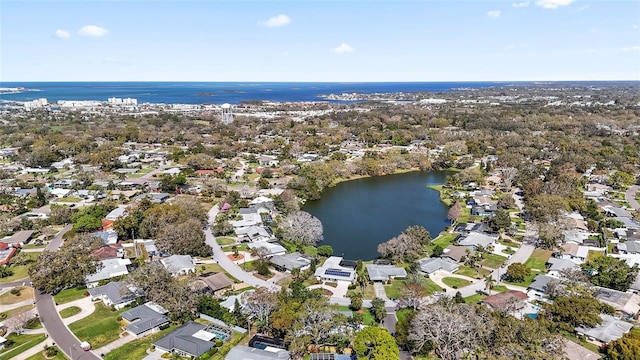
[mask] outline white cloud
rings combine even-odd
[[[338,54],[342,54],[354,52],[354,50],[350,45],[346,43],[342,43],[341,45],[335,48],[331,49],[332,52]]]
[[[633,24],[632,27],[632,29],[636,29],[640,28],[640,26],[637,24]]]
[[[89,37],[100,37],[106,35],[108,32],[108,30],[104,28],[94,25],[89,25],[82,27],[78,32],[79,35]]]
[[[640,46],[636,45],[632,46],[630,46],[628,47],[622,48],[622,51],[628,52],[629,51],[640,51]]]
[[[528,7],[530,3],[529,1],[523,1],[525,2],[513,3],[512,6],[516,8],[521,8]]]
[[[68,31],[60,29],[57,29],[55,32],[55,37],[62,39],[66,39],[70,38],[70,34]]]
[[[502,11],[498,10],[487,11],[487,16],[489,16],[491,18],[496,18],[500,17]]]
[[[560,7],[569,5],[575,1],[576,0],[538,0],[537,2],[536,0],[536,5],[546,9],[556,9]]]
[[[265,21],[258,23],[266,27],[271,28],[279,27],[287,25],[291,23],[291,19],[286,15],[282,14],[279,14],[279,15],[272,17]]]

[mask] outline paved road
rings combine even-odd
[[[60,247],[64,241],[63,236],[65,233],[72,229],[72,224],[69,224],[64,227],[57,235],[52,239],[46,247],[45,250],[53,251],[57,251]]]
[[[629,188],[625,194],[625,198],[626,202],[630,204],[633,209],[637,211],[640,210],[640,203],[636,200],[635,196],[638,191],[640,191],[640,185],[634,185],[630,187]]]
[[[274,291],[280,291],[281,287],[278,285],[262,280],[243,270],[236,264],[222,251],[221,246],[217,243],[211,229],[210,225],[205,232],[206,237],[205,242],[213,248],[213,257],[221,267],[227,271],[231,275],[240,281],[253,286],[265,287]],[[218,205],[215,205],[209,212],[209,223],[213,224],[219,211]]]
[[[55,343],[67,356],[73,360],[97,360],[101,358],[91,352],[85,352],[80,347],[80,341],[69,330],[63,323],[56,309],[53,297],[49,294],[36,291],[36,304],[41,321],[50,337]]]
[[[29,286],[31,282],[29,276],[25,278],[16,280],[11,282],[1,283],[0,284],[0,288],[11,288],[19,286]]]

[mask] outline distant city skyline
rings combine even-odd
[[[501,1],[315,1],[37,1],[3,0],[0,4],[0,81],[280,81],[284,82],[483,81],[640,80],[640,1],[525,0]]]

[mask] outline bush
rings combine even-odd
[[[223,345],[223,341],[220,339],[216,339],[215,341],[216,347],[221,347]]]
[[[40,324],[40,319],[36,317],[29,319],[26,323],[24,327],[27,329],[35,329],[39,327],[41,323]]]
[[[13,295],[18,296],[20,296],[21,293],[21,289],[17,287],[12,289],[11,289],[10,293]]]
[[[122,319],[122,316],[119,316],[115,319],[119,322],[122,321],[123,317]]]
[[[357,285],[356,284],[352,284],[348,286],[348,290],[353,290],[357,288]]]

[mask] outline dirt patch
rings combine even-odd
[[[238,256],[236,257],[232,254],[228,254],[227,257],[233,261],[236,261],[241,260],[245,257],[244,256],[243,254],[238,254]]]

